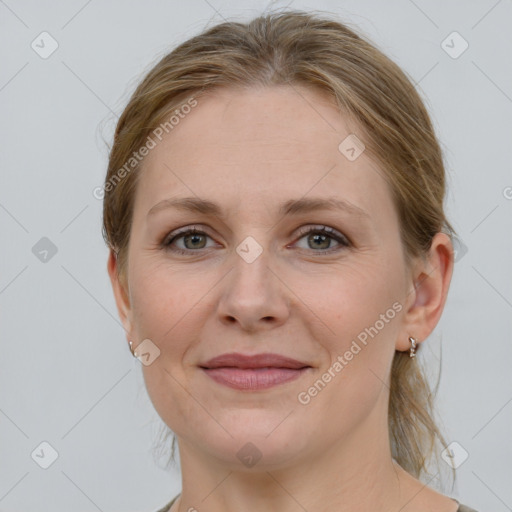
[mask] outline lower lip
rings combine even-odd
[[[270,388],[296,379],[302,375],[309,367],[299,369],[279,368],[271,368],[245,369],[230,367],[222,367],[213,369],[202,369],[208,376],[219,383],[238,390],[258,390]]]

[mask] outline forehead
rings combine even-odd
[[[295,86],[254,89],[221,89],[197,98],[198,104],[167,133],[145,159],[137,193],[136,209],[142,209],[143,216],[158,202],[167,198],[193,195],[220,203],[223,207],[244,214],[244,205],[265,205],[308,196],[337,196],[356,205],[377,217],[383,208],[392,209],[391,199],[383,172],[364,152],[352,162],[340,151],[339,146],[348,137],[357,136],[357,127],[339,112],[332,98],[317,90]]]

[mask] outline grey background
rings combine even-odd
[[[116,120],[136,84],[161,56],[183,40],[224,19],[246,20],[261,13],[267,6],[327,10],[356,25],[413,78],[430,111],[444,149],[449,183],[447,212],[467,252],[460,251],[445,311],[423,354],[435,369],[442,349],[442,374],[437,407],[449,442],[457,441],[470,455],[457,470],[457,486],[447,493],[482,512],[512,510],[511,464],[512,388],[511,366],[512,271],[512,182],[511,163],[512,108],[511,31],[512,8],[511,1],[348,1],[286,2],[206,0],[174,1],[87,1],[49,2],[0,0],[0,105],[1,155],[0,220],[2,243],[0,277],[0,511],[155,511],[180,491],[181,484],[178,470],[166,471],[150,451],[162,424],[144,389],[140,363],[131,357],[120,325],[106,269],[107,250],[101,237],[101,202],[93,196],[94,188],[103,184],[108,153],[103,138],[110,141]],[[45,60],[30,45],[43,30],[49,32],[60,46]],[[455,30],[470,44],[458,58],[449,57],[440,44]],[[30,455],[46,440],[59,454],[49,469],[42,469]],[[58,251],[43,263],[32,250],[43,236],[51,240]],[[442,485],[440,478],[430,484]]]

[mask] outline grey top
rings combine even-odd
[[[454,499],[459,505],[459,507],[456,512],[477,512],[476,510],[465,505],[461,504],[456,500]],[[168,512],[170,508],[175,502],[179,496],[179,493],[174,499],[162,508],[155,512]]]

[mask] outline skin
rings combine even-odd
[[[218,90],[198,99],[198,104],[146,157],[135,200],[125,286],[118,279],[116,258],[111,251],[108,267],[118,310],[129,340],[136,345],[149,338],[161,352],[149,366],[142,365],[147,390],[157,412],[177,436],[181,462],[182,493],[171,512],[193,509],[210,512],[244,510],[316,511],[456,512],[456,502],[417,481],[391,459],[387,423],[390,368],[395,351],[409,351],[409,335],[421,342],[434,330],[443,310],[453,270],[452,248],[449,237],[438,232],[426,259],[406,264],[399,235],[399,221],[384,174],[365,152],[351,162],[337,149],[341,141],[358,129],[348,125],[329,97],[313,89],[286,86],[260,89]],[[248,354],[273,352],[301,360],[314,367],[296,380],[267,389],[249,392],[232,389],[212,381],[198,366],[216,355],[234,351]],[[363,330],[376,322],[396,301],[403,307],[306,406],[298,402],[297,395],[312,386]],[[333,197],[351,202],[369,214],[367,220],[341,211],[320,211],[284,216],[278,214],[277,205],[286,200],[306,197]],[[187,196],[209,199],[221,206],[224,217],[166,209],[148,216],[148,211],[161,200]],[[171,246],[189,252],[182,256],[161,245],[176,229],[195,226],[207,234],[176,239]],[[262,247],[262,253],[250,264],[237,253],[236,247],[249,235]],[[315,239],[315,234],[299,233],[299,228],[331,227],[350,240],[348,248],[334,238]],[[246,467],[236,454],[249,441],[263,454],[254,466]]]

